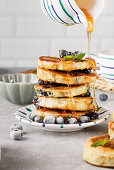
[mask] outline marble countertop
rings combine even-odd
[[[32,126],[26,124],[22,124],[25,133],[22,141],[16,141],[12,140],[9,136],[9,129],[12,124],[19,121],[15,119],[14,114],[17,109],[22,106],[12,104],[0,97],[0,135],[1,153],[0,170],[59,170],[85,170],[85,168],[89,170],[96,170],[100,168],[98,167],[92,166],[83,161],[82,156],[83,152],[83,148],[84,142],[93,136],[100,135],[107,133],[108,127],[108,120],[106,122],[77,132],[61,133],[50,132],[38,129],[38,127]],[[101,102],[99,99],[99,95],[104,92],[96,89],[96,96],[98,104],[103,107],[109,110],[109,113],[112,113],[114,106],[114,93],[108,93],[108,100],[105,102]],[[6,69],[8,74],[9,73],[21,71],[23,71],[26,69]],[[101,169],[106,169],[105,167]]]

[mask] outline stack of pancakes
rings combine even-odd
[[[95,83],[97,77],[96,74],[91,72],[91,70],[95,70],[96,66],[95,61],[92,59],[87,58],[83,60],[66,60],[62,58],[52,57],[45,57],[41,56],[43,57],[39,57],[38,62],[37,75],[39,80],[39,84],[36,85],[35,88],[37,96],[37,100],[35,100],[36,110],[36,115],[44,117],[49,116],[53,116],[56,118],[60,116],[64,118],[69,118],[73,117],[77,119],[79,119],[82,115],[86,115],[95,110],[93,99],[90,95],[90,83]]]

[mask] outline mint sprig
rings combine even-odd
[[[64,56],[64,59],[73,59],[73,55],[68,55],[70,56]]]
[[[84,59],[85,53],[81,53],[79,54],[75,54],[74,59],[75,60],[81,60],[83,57]]]
[[[104,140],[98,141],[92,144],[91,146],[93,147],[100,146],[104,146],[106,144],[107,140],[105,138]]]
[[[83,57],[84,59],[85,53],[78,53],[80,54],[76,54],[73,56],[74,55],[64,56],[64,59],[68,59],[77,60],[82,60]]]

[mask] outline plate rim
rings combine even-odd
[[[26,109],[26,107],[30,107],[30,108],[34,106],[34,108],[35,108],[34,104],[32,104],[22,107],[15,112],[15,115],[16,119],[17,119],[24,123],[32,125],[39,127],[43,127],[42,128],[44,127],[45,130],[49,130],[54,131],[59,130],[63,131],[61,130],[63,129],[67,131],[68,130],[73,131],[75,128],[75,130],[79,128],[81,129],[96,125],[106,121],[110,118],[111,114],[109,113],[107,113],[108,111],[105,113],[107,115],[104,115],[104,117],[95,121],[86,123],[74,124],[50,124],[40,123],[34,122],[31,120],[30,120],[23,116],[19,115],[19,111],[22,115],[22,113],[21,109],[25,109],[24,108]],[[26,114],[25,117],[27,114],[26,112]],[[27,113],[27,110],[26,111]]]

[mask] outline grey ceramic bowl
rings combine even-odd
[[[31,104],[33,102],[33,98],[35,94],[34,85],[37,84],[37,76],[34,74],[10,74],[6,75],[0,76],[0,94],[2,97],[15,104],[22,104],[20,105],[27,104]]]

